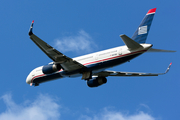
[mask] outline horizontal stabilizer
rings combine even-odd
[[[133,50],[138,49],[143,47],[138,43],[133,40],[127,36],[123,34],[124,35],[120,35],[121,38],[126,45],[129,49],[129,50]]]
[[[165,50],[159,49],[150,48],[147,52],[177,52],[175,51],[169,50]]]

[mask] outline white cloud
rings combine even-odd
[[[6,111],[1,113],[0,114],[0,120],[58,120],[60,116],[59,110],[60,106],[50,97],[48,95],[44,95],[40,94],[38,98],[35,100],[31,102],[27,101],[26,100],[24,104],[17,105],[12,99],[10,94],[7,94],[1,97],[5,103],[7,107]]]
[[[130,115],[131,114],[114,111],[111,111],[107,109],[104,109],[101,113],[93,115],[94,116],[81,115],[80,119],[78,120],[158,120],[149,114],[142,112],[144,111],[139,111],[138,113]]]
[[[81,111],[71,111],[68,107],[69,112],[64,106],[62,109],[55,99],[54,100],[51,96],[47,95],[40,94],[37,99],[36,99],[33,101],[25,101],[21,104],[17,104],[12,100],[11,95],[12,94],[7,94],[1,97],[6,105],[6,109],[4,112],[0,113],[0,120],[59,120],[62,113],[65,114],[67,114],[68,118],[69,119],[88,120],[157,120],[157,118],[155,118],[151,115],[142,111],[139,111],[134,114],[130,114],[127,112],[122,112],[115,110],[114,111],[107,108],[105,108],[99,112],[92,112],[89,108],[85,108],[85,113]],[[60,107],[61,109],[61,111],[60,112]]]
[[[55,46],[59,51],[63,52],[67,52],[69,51],[79,53],[85,53],[92,52],[94,48],[95,50],[97,47],[95,43],[93,41],[90,35],[83,30],[80,30],[77,35],[65,37],[59,38],[60,39],[55,39]]]

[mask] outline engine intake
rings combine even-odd
[[[48,64],[50,65],[43,66],[42,71],[44,74],[50,74],[58,71],[62,68],[60,64]]]
[[[106,83],[107,81],[108,80],[104,77],[96,77],[91,80],[87,81],[87,85],[90,87],[97,87],[101,85]]]

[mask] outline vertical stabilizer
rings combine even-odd
[[[154,9],[150,9],[147,13],[144,18],[135,32],[132,37],[132,39],[138,43],[145,43],[149,32],[150,28],[154,15],[156,11],[156,8],[152,8]]]

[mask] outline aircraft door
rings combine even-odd
[[[122,49],[120,47],[118,50],[118,55],[122,55]]]

